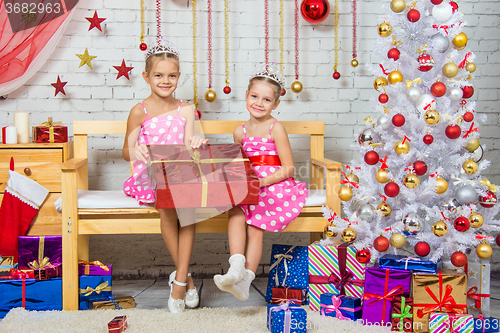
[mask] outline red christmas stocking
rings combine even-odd
[[[31,223],[48,194],[48,190],[36,182],[14,171],[9,170],[9,179],[6,185],[3,199],[0,208],[0,255],[15,257],[15,262],[17,262],[18,252],[18,236],[25,235]]]

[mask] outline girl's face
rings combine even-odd
[[[251,89],[246,91],[246,106],[251,115],[252,116],[258,119],[266,118],[270,116],[271,112],[277,108],[281,100],[276,100],[276,94],[275,90],[271,84],[261,81],[257,81],[252,84]]]
[[[173,60],[169,59],[156,60],[151,69],[149,73],[143,71],[143,77],[148,84],[150,84],[152,93],[164,98],[171,96],[177,87],[180,74],[179,70],[179,66],[177,62]]]

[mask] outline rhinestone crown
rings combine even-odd
[[[170,53],[176,55],[178,58],[180,55],[177,46],[167,40],[158,39],[156,43],[151,46],[148,50],[146,54],[146,59],[155,54],[166,53]]]
[[[265,64],[256,68],[256,69],[252,74],[250,78],[251,79],[255,77],[263,77],[268,78],[276,82],[280,85],[283,90],[285,86],[284,76],[279,69],[274,63],[271,63],[266,65]]]

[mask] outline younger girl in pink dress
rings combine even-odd
[[[268,65],[252,75],[246,94],[246,107],[250,114],[250,119],[235,129],[233,135],[235,143],[242,144],[260,180],[259,201],[257,205],[240,205],[229,210],[228,234],[231,257],[229,259],[230,267],[226,275],[214,275],[214,281],[218,288],[231,293],[240,300],[248,300],[250,284],[253,280],[262,255],[262,245],[264,230],[276,232],[283,230],[299,215],[308,195],[308,191],[305,183],[295,181],[292,177],[294,173],[294,165],[292,153],[287,133],[283,125],[271,116],[271,112],[278,107],[280,102],[279,98],[284,85],[283,76],[274,65]]]

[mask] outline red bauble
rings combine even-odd
[[[451,256],[451,262],[454,266],[459,267],[463,267],[467,262],[467,257],[463,252],[457,251],[458,252],[454,252]]]
[[[394,126],[399,127],[403,126],[405,123],[405,117],[401,114],[398,113],[392,117],[392,122]]]
[[[383,236],[379,236],[374,240],[373,245],[376,250],[380,252],[384,252],[388,249],[390,244],[388,239],[387,238]]]
[[[223,89],[223,91],[226,95],[227,94],[231,93],[231,88],[229,86],[225,86]]]
[[[363,249],[356,252],[356,259],[359,263],[364,264],[366,264],[370,261],[371,257],[371,252],[367,249]]]
[[[400,51],[396,48],[393,48],[389,50],[387,55],[389,59],[392,59],[396,61],[399,59],[400,55]]]
[[[491,208],[497,203],[497,199],[496,195],[492,192],[488,190],[486,196],[479,196],[479,201],[481,206],[487,208]]]
[[[466,232],[470,227],[470,223],[468,219],[463,216],[461,216],[456,219],[455,218],[454,225],[455,229],[460,232]]]
[[[399,185],[392,181],[386,184],[384,188],[384,192],[387,196],[392,197],[394,197],[398,195],[399,193]]]
[[[471,112],[467,111],[463,116],[464,121],[469,122],[471,122],[474,118],[474,114]]]
[[[451,0],[450,4],[452,7],[452,12],[455,13],[458,9],[458,4],[456,2],[452,1]]]
[[[428,134],[423,137],[423,142],[428,145],[432,144],[434,139],[432,135]]]
[[[446,94],[447,89],[445,84],[439,81],[432,84],[431,89],[431,94],[436,97],[440,97]]]
[[[427,256],[430,252],[431,249],[429,244],[427,242],[423,241],[420,241],[415,245],[414,250],[415,252],[418,256],[423,257]]]
[[[496,236],[495,240],[497,245],[500,246],[500,234]]]
[[[413,167],[416,175],[420,176],[424,175],[427,171],[427,166],[425,162],[421,161],[416,161],[413,163]]]
[[[389,98],[387,94],[383,93],[384,94],[379,95],[378,99],[380,103],[384,104],[387,103]]]
[[[315,24],[321,22],[326,19],[329,13],[330,9],[329,1],[325,0],[303,0],[300,6],[301,15],[307,22]]]
[[[374,165],[378,163],[379,161],[379,155],[377,152],[373,151],[369,151],[365,154],[364,158],[365,162],[370,165]]]
[[[195,109],[195,120],[200,120],[202,116],[201,112],[197,109]]]
[[[340,78],[341,76],[339,72],[335,71],[332,76],[335,80],[341,79]]]
[[[452,139],[456,139],[460,137],[461,133],[461,128],[457,125],[448,125],[445,130],[445,133],[448,138]]]
[[[432,57],[428,54],[424,53],[417,58],[418,64],[419,62],[418,68],[420,71],[425,72],[426,72],[432,69],[434,65],[434,61]]]
[[[431,3],[435,5],[438,5],[442,3],[444,1],[442,0],[431,0]]]
[[[420,18],[420,13],[419,11],[415,9],[412,9],[408,12],[407,17],[410,22],[417,22]]]
[[[145,43],[141,43],[140,46],[139,45],[141,51],[146,51],[147,49],[147,44]]]
[[[472,97],[472,96],[474,93],[474,88],[471,86],[465,86],[461,88],[463,92],[463,97],[464,99]]]
[[[286,94],[286,90],[284,87],[281,91],[281,96],[284,96]]]

